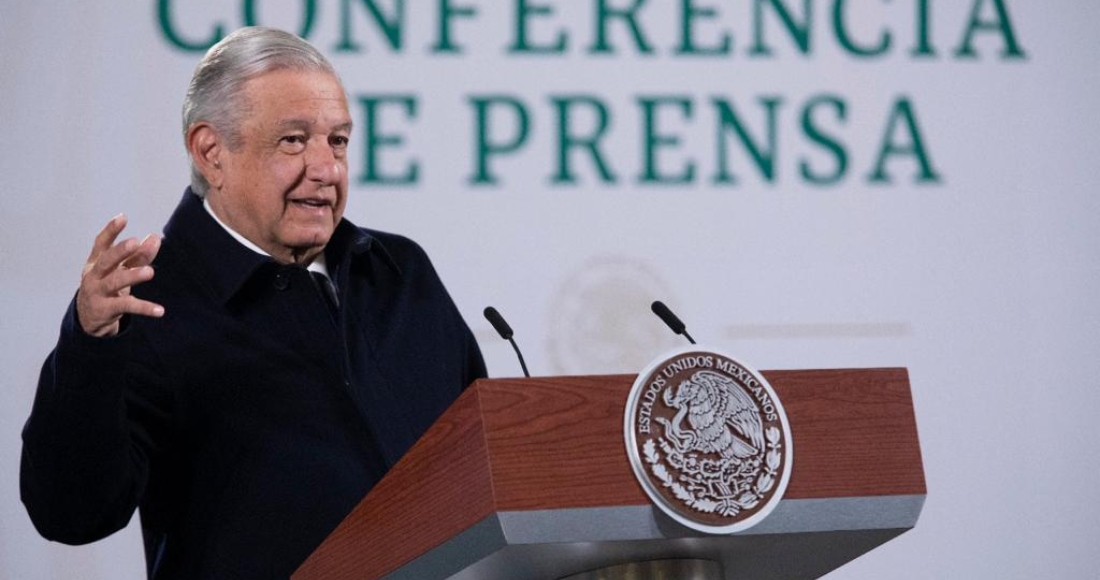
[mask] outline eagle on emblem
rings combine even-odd
[[[697,372],[674,388],[670,387],[663,394],[664,403],[677,411],[671,421],[664,418],[656,418],[665,428],[666,436],[680,452],[695,451],[708,454],[717,453],[724,459],[738,462],[758,454],[764,447],[763,425],[760,413],[753,399],[730,378],[713,371],[704,370]],[[683,426],[685,417],[689,428]]]

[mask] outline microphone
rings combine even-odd
[[[525,377],[531,378],[527,368],[522,354],[513,338],[513,332],[511,328],[497,310],[493,306],[489,306],[484,309],[483,313],[486,318],[502,338],[508,340],[511,344],[518,358]]]
[[[650,309],[676,334],[685,336],[690,343],[694,345],[696,342],[686,330],[685,324],[662,302],[658,300],[653,302]]]

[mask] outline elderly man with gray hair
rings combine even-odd
[[[211,48],[196,69],[183,108],[184,136],[192,167],[192,183],[160,236],[119,240],[127,220],[115,216],[96,237],[75,296],[62,322],[59,340],[43,367],[32,412],[23,432],[21,495],[35,526],[45,538],[72,544],[92,542],[121,529],[139,510],[149,578],[287,578],[470,382],[486,374],[479,348],[421,248],[405,237],[355,226],[343,218],[348,189],[347,155],[352,123],[343,86],[330,63],[306,41],[276,29],[246,27]]]

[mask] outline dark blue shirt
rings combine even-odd
[[[39,532],[49,539],[76,544],[98,540],[125,526],[139,507],[150,578],[285,578],[295,569],[464,389],[486,373],[479,349],[422,249],[405,237],[359,228],[342,220],[326,248],[326,261],[340,298],[337,318],[305,268],[277,263],[242,246],[212,219],[189,190],[166,226],[153,280],[134,288],[134,294],[165,306],[164,318],[129,317],[117,337],[96,338],[83,334],[71,303],[57,345],[44,364],[32,413],[25,427],[21,480],[22,498]]]

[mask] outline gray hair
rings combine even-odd
[[[240,125],[243,116],[248,110],[248,104],[243,102],[241,93],[247,81],[260,75],[282,69],[310,70],[328,73],[340,80],[331,63],[315,48],[303,39],[282,30],[264,27],[246,27],[235,31],[211,47],[195,69],[182,108],[183,133],[186,145],[187,132],[195,123],[206,122],[226,138],[228,148],[235,149],[241,145]],[[205,197],[210,185],[191,159],[191,188],[201,197]]]

